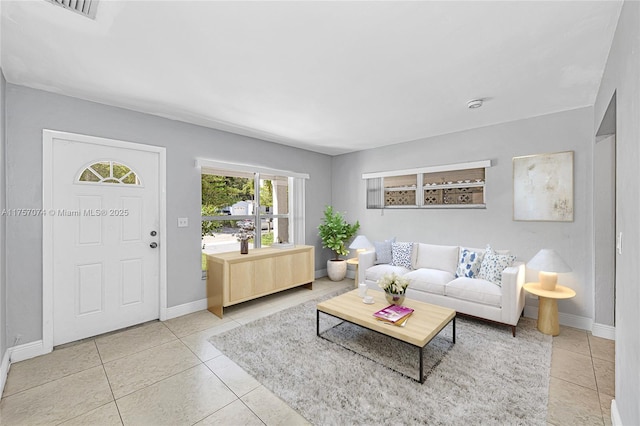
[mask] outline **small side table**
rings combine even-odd
[[[354,257],[346,260],[347,264],[355,265],[355,277],[354,282],[356,289],[358,286],[359,262],[358,257]]]
[[[524,290],[539,297],[539,301],[537,327],[540,332],[550,335],[555,336],[559,335],[559,328],[557,300],[573,298],[576,294],[574,290],[557,284],[555,290],[543,290],[538,282],[533,282],[524,284]]]

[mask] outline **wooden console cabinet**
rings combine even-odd
[[[250,250],[248,254],[243,255],[236,252],[230,252],[207,255],[207,288],[208,310],[221,318],[223,317],[223,308],[297,286],[304,285],[311,290],[314,277],[314,247],[303,245],[287,249],[263,248]]]

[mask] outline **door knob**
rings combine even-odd
[[[152,242],[150,245],[150,247],[155,249],[156,247],[157,249],[158,244],[156,242]]]

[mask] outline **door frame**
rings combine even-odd
[[[129,149],[157,153],[159,157],[158,188],[159,212],[159,238],[158,242],[160,251],[159,266],[159,308],[160,320],[165,320],[167,316],[167,266],[166,234],[167,230],[166,219],[166,148],[162,147],[66,132],[43,129],[43,149],[42,186],[43,204],[42,217],[43,221],[42,246],[43,271],[42,278],[43,289],[42,298],[42,318],[43,322],[42,337],[44,354],[53,350],[53,320],[54,316],[53,303],[53,225],[52,216],[45,213],[53,208],[53,181],[52,177],[54,169],[53,158],[53,139],[67,139],[82,143]]]

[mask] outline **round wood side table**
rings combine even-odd
[[[353,258],[347,259],[346,262],[348,264],[355,265],[355,275],[354,284],[356,288],[358,287],[358,283],[359,265],[359,260],[358,256]]]
[[[533,282],[524,284],[524,290],[539,297],[537,328],[542,333],[554,336],[559,335],[559,328],[557,300],[573,298],[576,294],[574,290],[557,284],[555,290],[543,290],[539,282]]]

